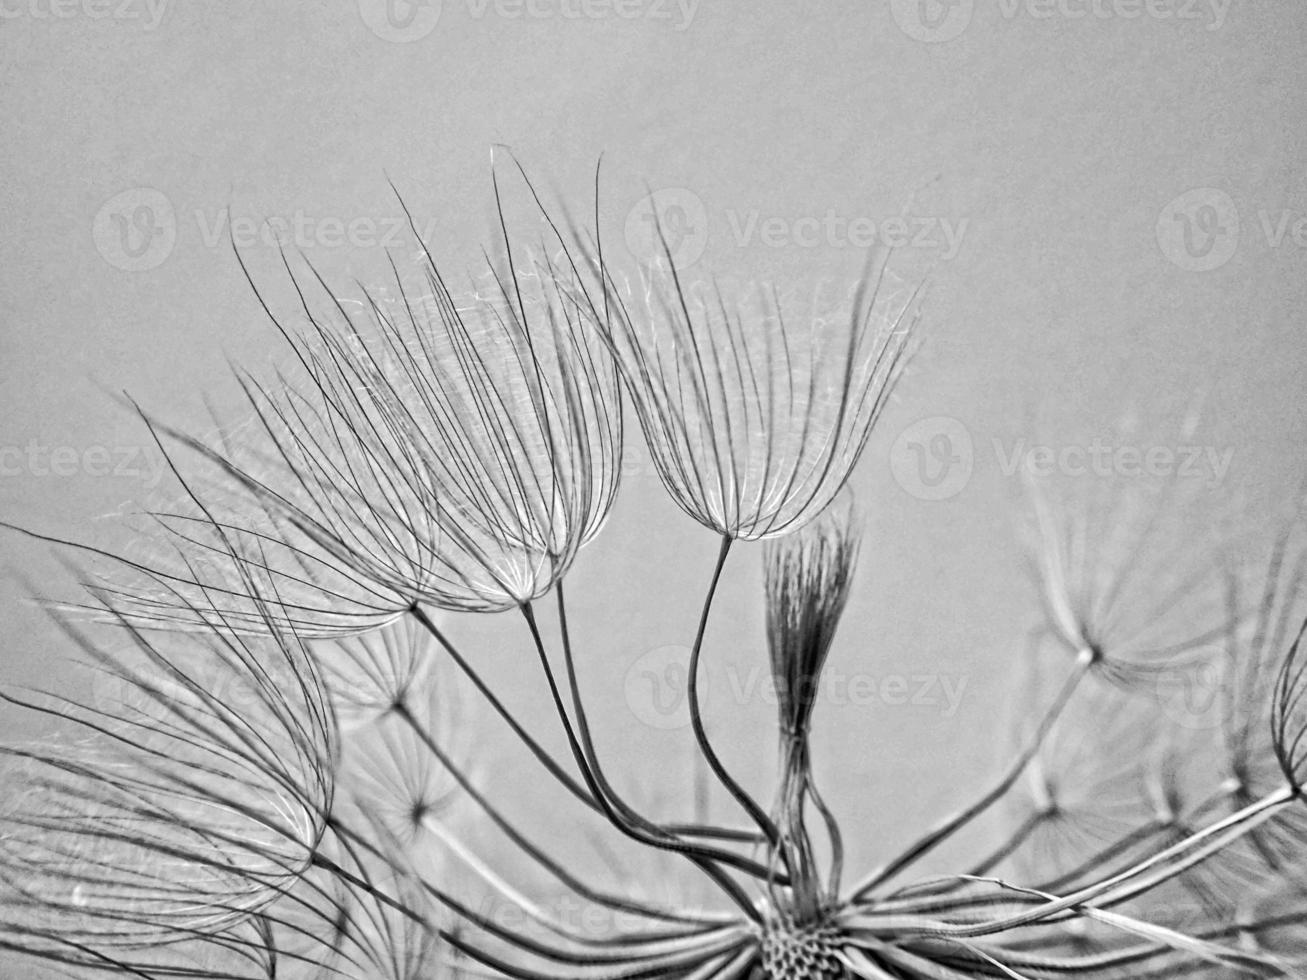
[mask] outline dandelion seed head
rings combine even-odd
[[[127,652],[108,652],[68,625],[67,631],[111,683],[92,704],[9,698],[70,725],[74,738],[0,751],[14,773],[0,813],[0,941],[61,966],[148,976],[418,980],[433,976],[754,978],[776,980],[1070,976],[1155,978],[1297,966],[1279,952],[1302,938],[1263,907],[1294,900],[1307,815],[1307,686],[1298,616],[1263,600],[1249,630],[1238,601],[1209,587],[1214,567],[1173,487],[1124,495],[1101,484],[1069,503],[1038,496],[1036,565],[1047,624],[1039,642],[1076,655],[1076,670],[1035,720],[1026,702],[1015,758],[992,788],[847,890],[841,824],[816,788],[809,739],[817,687],[850,593],[858,541],[842,492],[906,360],[919,298],[878,264],[848,292],[726,288],[685,282],[669,262],[639,282],[622,281],[570,225],[564,234],[540,206],[541,245],[510,239],[495,180],[502,241],[467,285],[454,286],[424,247],[410,268],[346,295],[305,262],[285,265],[299,308],[269,312],[291,355],[271,374],[240,373],[247,418],[200,439],[143,416],[168,451],[183,492],[147,514],[149,546],[129,556],[83,548],[115,565],[84,602],[128,638]],[[561,580],[607,519],[621,469],[623,389],[632,400],[658,474],[680,508],[723,538],[695,639],[695,667],[732,540],[763,540],[768,651],[778,697],[779,779],[768,811],[713,752],[690,670],[687,684],[697,757],[733,798],[709,803],[696,784],[694,822],[668,817],[642,771],[611,780],[584,705],[587,644],[569,630]],[[503,806],[482,783],[481,742],[437,658],[452,660],[578,811],[576,827],[611,874],[593,878],[558,837],[525,828],[539,808]],[[532,733],[427,609],[476,612],[521,608],[567,745],[562,756]],[[1219,725],[1185,728],[1140,691],[1205,659],[1213,642],[1240,656],[1219,675]],[[1017,826],[1003,844],[959,872],[907,880],[912,868],[999,803]],[[739,806],[750,826],[713,822],[718,803]],[[557,623],[538,619],[533,602],[553,589]],[[478,833],[488,824],[509,860]]]
[[[471,767],[472,743],[468,720],[462,709],[461,693],[442,670],[430,685],[414,690],[404,703],[402,716],[393,712],[373,719],[368,726],[354,729],[342,752],[342,778],[350,789],[350,798],[345,804],[407,846],[411,854],[423,853],[430,842],[427,820],[459,815],[463,796],[457,778],[431,751],[428,741],[435,743],[451,762],[462,767]]]
[[[60,713],[85,733],[81,739],[7,750],[6,755],[22,764],[14,779],[15,797],[0,822],[10,894],[0,916],[13,917],[26,928],[102,943],[131,944],[222,932],[270,904],[309,864],[331,802],[336,736],[313,663],[298,641],[273,634],[258,638],[188,633],[151,639],[134,633],[134,649],[109,655],[87,644],[83,646],[137,695],[106,709],[63,702]],[[151,678],[161,675],[172,682],[164,689]]]
[[[639,293],[647,300],[644,308],[628,307],[615,295],[606,329],[660,478],[677,504],[698,522],[726,536],[751,540],[780,535],[801,526],[827,506],[845,483],[900,372],[917,311],[915,297],[879,292],[886,273],[883,262],[872,267],[838,317],[785,308],[774,291],[736,300],[717,290],[701,295],[692,291],[672,272],[663,272]]]
[[[1049,635],[1074,656],[1087,656],[1100,674],[1126,686],[1156,685],[1160,673],[1190,670],[1224,640],[1231,626],[1220,557],[1225,547],[1222,536],[1229,514],[1204,488],[1148,478],[1072,480],[1023,472],[1032,520],[1026,530],[1032,574],[1038,588]]]
[[[144,625],[261,629],[265,618],[240,583],[247,579],[279,599],[276,623],[308,638],[358,634],[392,622],[416,603],[461,611],[498,612],[538,598],[569,568],[580,548],[599,533],[616,494],[622,443],[622,415],[617,373],[591,322],[595,312],[569,278],[570,259],[507,243],[469,295],[459,298],[427,252],[414,270],[393,269],[393,282],[345,300],[312,269],[286,264],[301,309],[279,315],[260,292],[260,300],[291,352],[272,379],[238,371],[250,417],[203,440],[151,420],[185,486],[176,504],[145,514],[147,552],[132,559],[113,559],[101,583],[116,595],[121,613]],[[215,613],[199,621],[197,609]]]
[[[416,703],[429,696],[429,686],[435,682],[436,662],[440,653],[431,637],[410,617],[363,635],[319,641],[312,647],[342,731],[352,731],[372,723],[406,704]]]

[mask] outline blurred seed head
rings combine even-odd
[[[273,902],[310,866],[333,802],[338,738],[327,696],[311,654],[298,638],[272,630],[262,636],[187,633],[155,637],[134,633],[131,653],[105,654],[84,637],[76,637],[101,669],[113,671],[139,696],[111,710],[52,698],[32,705],[63,718],[82,734],[74,739],[2,750],[15,767],[7,784],[14,788],[0,824],[4,892],[0,920],[25,935],[106,946],[168,942],[194,935],[213,936],[256,915]],[[226,702],[214,681],[233,676],[254,695],[236,708]]]

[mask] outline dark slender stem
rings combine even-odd
[[[693,811],[695,821],[700,824],[706,824],[708,819],[710,787],[708,772],[701,756],[696,753],[693,757]],[[756,833],[752,835],[754,840],[766,840]]]
[[[393,710],[412,729],[424,745],[487,816],[518,848],[574,893],[595,904],[665,922],[690,922],[692,918],[674,912],[663,910],[647,904],[604,893],[592,888],[577,878],[519,831],[502,814],[472,782],[412,713],[403,702]]]
[[[781,843],[776,850],[789,869],[794,882],[788,901],[798,921],[804,923],[815,921],[822,905],[821,884],[815,870],[815,860],[811,838],[806,825],[805,812],[809,788],[810,763],[806,736],[801,733],[788,732],[781,737],[780,758],[780,780],[774,809]]]
[[[670,837],[656,827],[652,833],[638,827],[618,814],[602,791],[587,761],[564,702],[531,606],[529,602],[522,605],[521,609],[529,627],[557,712],[574,756],[593,797],[611,824],[628,837],[652,847],[682,854],[702,870],[752,919],[759,922],[760,914],[741,887],[719,867],[718,863],[759,876],[766,874],[760,865],[736,854],[713,848],[694,846]]]
[[[611,804],[603,793],[599,783],[589,764],[586,754],[580,743],[563,699],[538,626],[530,601],[521,604],[520,609],[526,621],[545,676],[556,711],[565,733],[571,752],[592,797],[610,819],[615,819]]]
[[[548,945],[500,924],[490,917],[481,914],[425,878],[418,877],[417,883],[425,892],[465,922],[518,949],[552,962],[579,965],[637,963],[648,958],[635,953],[629,955],[588,953],[578,954]],[[379,901],[431,930],[443,940],[454,942],[459,938],[450,930],[434,928],[429,919],[389,895],[362,877],[347,870],[325,855],[317,853],[312,858],[314,865],[321,867],[348,884],[373,896]],[[332,821],[333,828],[341,838],[353,841],[358,847],[388,863],[389,859],[376,844],[338,821]],[[469,948],[464,940],[460,948]]]
[[[508,710],[471,665],[457,650],[421,607],[415,606],[410,609],[411,615],[435,638],[511,729],[553,776],[573,795],[591,809],[614,821],[611,813],[569,775],[553,757],[531,736]],[[643,843],[682,853],[695,854],[714,860],[760,879],[766,877],[766,869],[756,862],[732,853],[715,849],[698,848],[675,841],[662,841],[652,838],[636,837]],[[757,915],[752,904],[741,892],[732,897],[744,901],[750,913]],[[720,870],[714,868],[712,874],[721,875]]]
[[[604,774],[592,737],[579,685],[568,625],[563,585],[560,581],[556,586],[556,598],[567,679],[576,720],[576,727],[589,769],[598,787],[598,797],[609,801],[633,824],[650,833],[679,837],[674,825],[658,825],[641,815],[618,794]],[[727,840],[739,839],[728,832],[708,827],[691,836],[710,837],[714,836]],[[694,824],[690,827],[700,827],[702,824]],[[745,840],[757,839],[750,836]]]
[[[596,795],[612,804],[628,822],[651,833],[671,833],[664,828],[659,827],[630,806],[614,789],[604,774],[596,752],[580,692],[567,622],[563,585],[560,581],[556,586],[556,600],[559,617],[565,667],[573,710],[576,716],[576,728],[586,763],[597,787]],[[560,704],[558,711],[568,725],[566,714]]]
[[[727,771],[709,742],[702,718],[698,685],[698,670],[704,637],[713,600],[732,542],[731,538],[724,535],[702,610],[690,658],[688,682],[688,697],[692,728],[700,751],[719,782],[723,785],[756,823],[774,849],[779,843],[779,833],[774,823],[760,806]]]
[[[765,836],[759,831],[750,829],[718,827],[706,824],[684,824],[670,823],[662,826],[668,832],[678,836],[694,837],[752,844],[756,845],[765,842]]]
[[[574,796],[591,809],[599,811],[600,807],[589,793],[568,774],[562,767],[522,726],[513,716],[470,664],[447,639],[444,634],[421,608],[415,605],[410,610],[411,615],[435,638],[517,736],[555,778]]]
[[[314,866],[322,868],[341,881],[365,893],[409,919],[427,928],[432,927],[429,918],[380,889],[364,878],[351,872],[330,858],[316,851],[311,859]],[[351,832],[347,836],[359,842],[358,836]],[[370,846],[367,850],[376,850]]]
[[[808,781],[808,792],[825,825],[831,850],[831,860],[828,881],[828,897],[831,902],[838,901],[844,865],[844,848],[843,837],[837,820],[820,793],[810,775]]]

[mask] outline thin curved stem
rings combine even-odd
[[[731,537],[723,535],[719,552],[704,602],[691,654],[688,673],[688,697],[692,729],[701,753],[716,777],[755,822],[773,848],[780,848],[780,834],[775,824],[761,807],[727,771],[709,742],[703,721],[699,699],[698,670],[704,637],[713,600],[732,542]]]
[[[630,806],[615,790],[604,774],[591,733],[579,685],[568,625],[562,581],[556,584],[556,598],[566,674],[575,718],[575,725],[588,767],[598,787],[598,795],[610,801],[632,823],[651,833],[679,836],[675,828],[682,825],[655,824]],[[725,831],[693,824],[688,826],[700,831],[690,836],[718,837],[722,839],[751,841],[757,838],[749,832]]]
[[[1283,808],[1299,803],[1299,791],[1286,785],[1242,810],[1210,825],[1130,868],[1064,896],[1047,896],[1029,889],[1019,889],[998,879],[975,879],[998,887],[1040,897],[1041,901],[1022,913],[977,922],[958,924],[911,916],[887,916],[878,920],[875,929],[882,935],[900,936],[904,933],[915,933],[926,938],[976,938],[1039,923],[1054,923],[1073,916],[1095,912],[1152,888],[1199,863],[1271,818]],[[1143,876],[1161,865],[1167,865],[1141,882]]]
[[[751,919],[760,920],[760,914],[739,885],[718,867],[718,863],[762,877],[766,871],[755,863],[734,853],[692,845],[672,838],[655,829],[652,833],[632,824],[617,813],[603,793],[589,765],[565,705],[530,603],[520,606],[529,628],[558,714],[576,762],[589,789],[604,815],[614,827],[627,836],[651,847],[682,854],[707,874],[718,887]]]
[[[1095,663],[1093,651],[1085,650],[1079,656],[1072,672],[1057,698],[1042,720],[1033,738],[995,785],[974,803],[958,812],[922,837],[891,862],[867,876],[853,891],[851,900],[856,901],[865,897],[870,891],[894,877],[915,863],[987,810],[1007,793],[1040,750],[1057,720],[1065,709],[1081,682]]]
[[[696,917],[685,915],[597,890],[580,880],[517,829],[487,797],[483,794],[405,705],[401,703],[393,710],[414,732],[427,749],[453,777],[459,786],[499,829],[524,853],[575,894],[598,905],[660,921],[682,923],[696,921]]]
[[[414,605],[409,612],[429,632],[451,657],[496,712],[552,775],[574,796],[591,809],[599,811],[600,807],[593,798],[521,725],[470,664],[458,651],[420,606]]]

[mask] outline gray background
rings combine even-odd
[[[1307,6],[1269,0],[1108,0],[765,4],[705,0],[687,9],[641,0],[622,6],[429,0],[388,27],[385,3],[72,2],[53,17],[47,0],[0,0],[0,93],[5,129],[0,161],[0,447],[0,518],[47,531],[115,542],[112,514],[149,501],[148,475],[101,475],[103,456],[138,469],[149,439],[105,392],[125,390],[179,422],[199,423],[202,391],[234,405],[225,357],[256,366],[282,355],[238,273],[220,217],[301,219],[300,245],[329,276],[376,276],[384,271],[383,237],[398,214],[388,176],[448,254],[460,256],[490,228],[490,147],[509,144],[535,175],[586,214],[595,158],[604,153],[604,227],[615,247],[640,252],[641,198],[656,189],[702,254],[688,268],[802,288],[855,269],[863,256],[844,236],[815,232],[826,215],[929,224],[932,236],[900,249],[899,269],[932,276],[922,350],[876,432],[855,481],[869,521],[863,563],[831,669],[870,678],[877,693],[857,704],[833,695],[819,710],[816,750],[821,778],[849,830],[853,867],[863,867],[976,784],[1000,754],[1031,601],[1014,528],[1021,505],[1003,462],[1018,445],[1122,444],[1117,420],[1135,412],[1137,446],[1199,444],[1231,462],[1215,490],[1239,490],[1255,518],[1294,492],[1302,467],[1307,241],[1307,205]],[[639,452],[608,531],[582,557],[570,583],[588,690],[619,785],[664,788],[657,806],[684,813],[689,732],[652,725],[643,671],[661,668],[661,648],[687,644],[716,543],[670,504]],[[732,768],[767,795],[771,778],[770,706],[753,685],[764,659],[756,547],[734,555],[708,654],[713,663],[713,731]],[[0,554],[23,577],[0,580],[4,682],[73,685],[66,644],[23,598],[31,588],[59,590],[64,579],[43,548],[6,534]],[[519,621],[505,617],[453,625],[542,731],[549,723]],[[915,449],[942,431],[958,451],[944,500],[914,477]],[[896,703],[896,676],[966,683],[958,708]],[[529,766],[496,763],[492,777],[519,791],[514,809],[539,812]],[[276,250],[256,240],[245,252],[265,281],[276,281]],[[1180,439],[1181,415],[1196,391],[1207,392],[1197,436]],[[3,709],[0,736],[30,735],[40,727]],[[27,453],[30,445],[63,451],[57,474]],[[554,807],[542,820],[564,833],[570,812]],[[955,253],[944,245],[943,226],[962,231]],[[1183,530],[1201,549],[1205,527]]]

